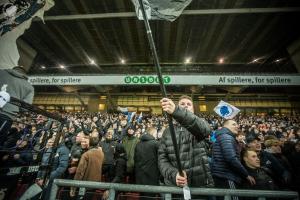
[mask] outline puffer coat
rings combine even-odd
[[[207,151],[204,139],[210,134],[210,128],[207,122],[194,114],[183,108],[177,106],[172,116],[180,125],[176,124],[174,126],[179,152],[180,161],[182,166],[182,169],[186,172],[188,180],[188,185],[192,187],[204,187],[213,186],[213,180],[210,171],[207,155]],[[169,127],[164,132],[159,146],[158,157],[159,168],[160,172],[164,178],[164,183],[167,185],[176,185],[176,174],[178,173],[175,152],[171,137]]]

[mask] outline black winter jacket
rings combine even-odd
[[[216,132],[216,141],[213,145],[212,158],[212,162],[211,166],[212,170],[212,175],[224,179],[233,181],[237,183],[240,183],[242,179],[247,177],[248,173],[240,161],[240,151],[239,146],[233,134],[230,130],[226,128],[222,128]]]
[[[115,160],[115,169],[114,173],[115,175],[112,181],[112,183],[121,183],[124,181],[127,169],[127,157],[125,149],[123,145],[124,144],[117,144],[115,148],[114,158]]]
[[[157,155],[158,147],[158,143],[152,135],[148,134],[145,134],[140,137],[140,142],[136,145],[134,157],[136,182],[137,184],[148,185],[159,185],[159,175],[158,162]]]
[[[273,190],[277,189],[276,185],[275,185],[273,180],[268,174],[268,169],[264,168],[253,169],[246,167],[246,169],[250,175],[254,178],[256,183],[255,185],[251,185],[248,180],[244,179],[242,183],[242,188],[244,189],[263,190]]]
[[[104,154],[105,158],[104,159],[104,163],[102,164],[110,165],[114,165],[115,161],[114,158],[114,154],[115,148],[117,144],[117,142],[112,140],[104,140],[99,143],[99,146],[102,147],[102,150]]]
[[[270,175],[277,185],[283,188],[285,188],[287,183],[288,184],[291,179],[291,175],[289,171],[282,165],[274,155],[266,151],[262,151],[259,153],[260,163],[262,167],[264,167],[268,168],[271,173]]]
[[[213,180],[210,171],[207,155],[207,151],[204,139],[209,135],[210,131],[208,123],[194,114],[183,108],[177,106],[172,116],[180,125],[174,125],[175,133],[177,141],[182,169],[187,172],[188,182],[189,186],[195,187],[206,186],[213,186]],[[165,185],[176,185],[176,175],[178,171],[177,166],[174,148],[172,141],[170,131],[168,127],[164,132],[161,141],[159,148],[158,155],[159,160],[158,160],[160,172],[164,178]]]

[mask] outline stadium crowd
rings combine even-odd
[[[185,128],[191,133],[193,128],[186,124],[184,120],[190,120],[201,119],[209,126],[209,132],[205,138],[195,136],[196,140],[202,140],[201,148],[193,151],[181,152],[181,146],[188,145],[194,145],[194,139],[190,143],[186,144],[185,140],[178,144],[184,169],[186,170],[182,180],[178,174],[172,172],[173,164],[165,162],[166,157],[173,160],[172,149],[168,146],[169,142],[164,136],[168,126],[166,118],[160,115],[123,113],[99,113],[77,112],[75,113],[59,113],[65,121],[62,125],[58,122],[37,114],[27,113],[20,114],[13,124],[6,136],[1,138],[1,147],[0,156],[2,169],[14,167],[39,165],[38,173],[33,176],[27,177],[27,182],[35,183],[45,188],[43,194],[46,200],[49,196],[49,186],[55,178],[61,178],[78,180],[101,181],[117,183],[132,183],[148,185],[174,185],[181,186],[187,183],[192,186],[219,187],[227,188],[224,179],[235,183],[235,188],[278,190],[292,190],[299,191],[300,181],[300,130],[300,116],[269,116],[239,115],[233,120],[225,120],[219,116],[200,114],[196,116],[186,112],[184,118],[173,116]],[[203,166],[203,170],[210,169],[207,174],[213,178],[214,182],[209,182],[212,178],[205,176],[206,183],[199,183],[188,180],[197,175],[201,178],[202,174],[196,174],[197,168],[190,170],[185,165],[192,165],[200,159],[195,159],[201,154],[200,162],[204,164],[208,163],[209,167]],[[76,188],[71,188],[64,197],[72,199],[77,194]],[[104,191],[103,198],[107,198],[109,191]],[[180,104],[173,113],[179,113]],[[140,196],[151,196],[151,194],[144,194]],[[204,154],[199,149],[205,149]],[[233,185],[229,182],[229,188]]]

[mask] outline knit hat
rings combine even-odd
[[[247,137],[246,138],[246,143],[248,144],[254,141],[255,140],[260,141],[261,139],[256,135],[252,135]]]

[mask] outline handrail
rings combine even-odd
[[[108,189],[111,191],[109,199],[114,199],[115,191],[142,192],[153,193],[163,193],[166,199],[171,199],[171,193],[176,194],[183,194],[182,188],[178,187],[164,186],[137,185],[133,184],[106,183],[102,182],[83,181],[71,180],[59,179],[55,179],[52,186],[50,200],[55,200],[56,195],[58,191],[58,186],[63,186],[83,188],[100,189]],[[229,200],[231,196],[252,197],[257,197],[261,200],[267,198],[287,198],[297,200],[299,199],[297,192],[291,191],[279,191],[257,190],[224,189],[212,188],[190,188],[192,195],[217,196],[224,196],[226,200],[228,198]]]

